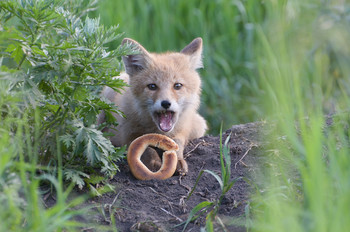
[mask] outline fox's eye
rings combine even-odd
[[[156,90],[157,89],[157,85],[155,84],[148,84],[147,86],[149,90]]]
[[[175,83],[174,85],[174,89],[177,90],[181,89],[182,86],[184,86],[180,83]]]

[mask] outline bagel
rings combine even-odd
[[[164,180],[171,177],[175,172],[178,160],[176,152],[179,148],[177,143],[175,141],[164,135],[158,134],[146,134],[135,139],[130,145],[128,149],[127,157],[127,161],[129,165],[131,172],[134,176],[136,178],[140,180],[148,180],[155,179]],[[141,158],[142,155],[148,146],[152,146],[164,150],[161,168],[157,172],[153,172],[148,169],[144,163],[142,163]]]

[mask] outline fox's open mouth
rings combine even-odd
[[[159,129],[165,132],[168,132],[173,129],[174,123],[174,116],[175,112],[171,111],[157,111],[159,112],[155,112],[155,116]]]

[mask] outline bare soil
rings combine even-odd
[[[166,180],[161,181],[157,180],[145,181],[138,180],[133,177],[125,160],[119,166],[121,171],[109,182],[116,187],[116,192],[112,192],[88,200],[84,205],[91,207],[87,214],[79,218],[80,222],[95,223],[106,225],[110,224],[113,217],[118,231],[183,231],[183,224],[189,216],[189,212],[199,203],[205,201],[214,201],[218,199],[221,193],[219,184],[213,176],[207,173],[203,174],[192,196],[186,199],[194,185],[201,170],[205,169],[210,170],[221,175],[219,144],[219,136],[212,136],[208,135],[193,141],[185,148],[184,156],[190,169],[186,176],[174,176]],[[261,155],[262,137],[259,133],[262,123],[247,123],[249,124],[236,125],[223,133],[223,142],[230,133],[231,135],[229,143],[231,158],[231,165],[232,179],[241,177],[227,193],[222,202],[218,215],[225,225],[226,231],[246,231],[245,224],[245,209],[249,207],[249,199],[252,188],[247,181],[259,172]],[[205,216],[201,216],[187,226],[186,231],[198,231],[205,226]],[[216,225],[217,231],[224,231],[222,226]],[[83,231],[95,231],[87,226]]]

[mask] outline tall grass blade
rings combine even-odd
[[[184,226],[182,231],[185,231],[186,227],[187,228],[188,223],[194,220],[202,214],[206,212],[204,211],[209,208],[215,204],[213,202],[203,201],[197,205],[191,210],[187,219]],[[197,213],[201,213],[199,214],[197,216]]]

